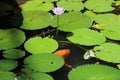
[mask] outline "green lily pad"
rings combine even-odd
[[[20,7],[25,11],[48,11],[53,9],[54,7],[52,3],[50,2],[48,2],[42,3],[42,0],[35,1],[35,0],[34,1],[30,0],[32,1],[27,1],[26,3],[21,5]]]
[[[86,15],[79,12],[68,12],[70,13],[65,13],[59,16],[55,15],[51,21],[51,26],[56,27],[60,30],[69,32],[70,31],[74,30],[75,29],[84,28],[88,28],[92,25],[92,21],[93,22],[91,18],[87,16]]]
[[[25,56],[25,51],[23,51],[20,49],[8,49],[10,50],[3,51],[3,55],[2,53],[3,57],[10,59],[17,59],[21,58]]]
[[[54,2],[59,0],[43,0],[43,2]]]
[[[14,73],[10,72],[8,72],[0,71],[0,80],[13,80],[17,77],[16,76]]]
[[[53,54],[47,53],[43,54],[45,53],[40,53],[42,54],[36,54],[29,56],[24,60],[25,68],[27,68],[31,70],[43,72],[51,72],[59,69],[60,68],[64,65],[64,61],[63,58],[62,58],[59,56]]]
[[[58,44],[57,41],[54,40],[54,39],[46,37],[47,38],[36,37],[32,37],[34,38],[31,38],[27,41],[25,42],[24,46],[26,50],[32,54],[46,53],[51,53],[57,49],[58,48]]]
[[[24,21],[23,19],[23,24],[20,28],[28,30],[35,30],[45,28],[49,26],[49,23],[52,18],[52,15],[50,13],[37,11],[23,11],[22,14],[23,12]]]
[[[35,73],[36,72],[32,73],[23,74],[17,77],[19,78],[16,79],[21,80],[54,80],[50,75],[43,73],[37,72]]]
[[[108,38],[114,40],[120,40],[120,31],[115,31],[107,30],[103,30],[100,32]]]
[[[93,65],[87,65],[79,66],[71,71],[70,71],[68,76],[69,80],[119,80],[120,78],[119,73],[120,75],[120,70],[118,70],[114,68],[108,66],[95,64],[91,64]]]
[[[105,42],[106,40],[105,36],[104,36],[98,32],[93,30],[87,29],[77,29],[73,31],[72,30],[73,34],[72,36],[68,36],[67,39],[72,42],[75,43],[82,45],[90,46],[95,45],[97,45]]]
[[[98,3],[98,0],[87,0],[85,3],[85,7],[90,10],[93,10],[95,12],[106,12],[111,11],[115,9],[116,8],[112,7],[112,2],[113,4],[114,0],[100,0]]]
[[[96,57],[100,59],[108,62],[119,63],[120,63],[120,54],[119,56],[120,50],[120,45],[113,43],[103,43],[105,44],[101,44],[100,46],[95,46],[94,49]]]
[[[11,60],[3,59],[1,60],[0,61],[0,71],[8,71],[13,69],[17,67],[18,64],[17,61]]]
[[[22,45],[25,40],[26,37],[25,36],[24,32],[18,29],[13,28],[11,29],[4,29],[6,30],[0,29],[0,50],[5,50],[18,47],[18,46]]]
[[[109,14],[102,14],[96,15],[94,19],[95,19],[95,20],[98,24],[102,24],[103,26],[103,28],[101,29],[105,29],[115,31],[119,31],[120,29],[120,22],[119,24],[120,20],[120,16],[113,14],[107,13]]]
[[[67,0],[59,0],[61,1],[57,2],[57,6],[63,7],[65,10],[70,11],[81,11],[84,7],[83,3],[80,1],[73,0],[75,1],[71,0],[73,1]]]

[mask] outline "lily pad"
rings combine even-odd
[[[89,17],[84,14],[83,14],[79,12],[68,12],[70,13],[65,13],[59,16],[55,15],[51,21],[51,26],[56,27],[60,30],[69,32],[70,31],[75,30],[73,29],[85,28],[89,28],[92,24],[93,20]]]
[[[17,77],[16,76],[14,73],[10,72],[8,72],[0,71],[0,80],[13,80]]]
[[[25,40],[26,37],[25,36],[24,32],[18,29],[13,28],[11,29],[7,29],[3,30],[5,29],[0,29],[0,50],[5,50],[18,47],[18,46],[22,45]]]
[[[13,69],[17,67],[18,64],[17,61],[11,60],[3,59],[1,60],[0,61],[0,71],[8,71]]]
[[[23,12],[24,21],[23,19],[23,24],[20,28],[28,30],[35,30],[45,28],[49,26],[49,23],[52,18],[52,15],[50,13],[37,11],[23,11],[22,14]]]
[[[46,53],[51,53],[57,49],[58,48],[58,44],[57,41],[51,38],[45,37],[47,38],[36,37],[32,37],[34,38],[31,38],[25,42],[24,46],[26,50],[32,54]]]
[[[68,36],[67,39],[72,42],[75,43],[82,45],[90,46],[95,45],[97,45],[105,42],[106,40],[105,36],[104,36],[98,32],[93,30],[87,29],[77,29],[73,31],[72,30],[73,34],[72,36]]]
[[[35,73],[36,72],[32,73],[23,74],[17,77],[19,78],[16,79],[21,80],[54,80],[50,75],[43,73],[37,72]]]
[[[3,57],[10,59],[17,59],[21,58],[25,56],[25,51],[23,51],[20,49],[8,49],[10,50],[3,51],[3,55],[2,53]]]
[[[100,59],[108,62],[119,63],[120,63],[120,54],[119,56],[120,52],[120,45],[119,44],[111,43],[105,43],[103,44],[99,45],[101,46],[95,46],[94,49],[96,57]]]
[[[25,68],[27,68],[34,71],[47,72],[51,72],[57,70],[63,66],[64,65],[64,61],[63,58],[62,58],[59,56],[53,54],[47,53],[43,54],[45,53],[40,53],[42,54],[36,54],[29,56],[24,60]]]
[[[98,3],[98,0],[87,0],[85,3],[85,7],[90,10],[93,10],[95,12],[106,12],[114,10],[114,7],[112,7],[112,2],[113,4],[114,0],[100,0]]]
[[[59,0],[61,1],[57,2],[57,6],[63,7],[65,10],[70,11],[81,11],[84,7],[83,3],[79,0],[80,1],[73,0],[75,1],[71,0],[73,1],[69,0]]]
[[[108,38],[114,40],[120,40],[120,31],[116,31],[108,30],[103,30],[100,32]]]
[[[93,65],[87,65],[79,66],[71,71],[70,71],[68,76],[69,78],[69,80],[119,80],[120,78],[119,73],[120,75],[120,70],[118,70],[114,68],[108,66],[95,64],[91,64]]]
[[[34,1],[30,0],[32,1],[27,1],[26,3],[21,5],[20,7],[25,11],[46,11],[46,12],[53,9],[54,6],[53,5],[51,2],[46,2],[42,3],[42,0],[37,0],[39,1],[32,0]]]

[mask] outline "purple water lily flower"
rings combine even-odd
[[[56,7],[52,10],[53,12],[53,13],[57,15],[62,15],[60,14],[64,13],[65,9],[64,9],[61,7]]]

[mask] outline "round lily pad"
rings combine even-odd
[[[37,73],[33,72],[35,73],[29,73],[23,74],[17,77],[19,78],[16,79],[21,80],[55,80],[49,75],[44,73],[36,72]]]
[[[118,70],[114,68],[108,66],[95,64],[91,64],[93,65],[87,65],[79,66],[76,68],[70,71],[68,76],[69,78],[69,80],[119,80],[120,78],[119,73],[120,75],[120,70]]]
[[[119,63],[120,63],[120,54],[119,56],[120,52],[120,45],[119,44],[111,43],[105,43],[103,44],[99,45],[101,46],[95,46],[94,49],[96,57],[100,59],[108,62]]]
[[[17,67],[18,64],[17,61],[11,60],[3,59],[1,60],[0,61],[0,71],[8,71],[13,69]]]
[[[22,11],[24,19],[23,22],[23,24],[20,28],[28,30],[35,30],[45,28],[49,26],[49,23],[52,18],[52,15],[50,13],[37,11]]]
[[[81,11],[84,7],[83,3],[79,0],[80,1],[73,0],[75,1],[66,0],[62,0],[58,2],[57,1],[57,6],[63,7],[65,10],[70,11]]]
[[[98,3],[98,0],[87,0],[85,3],[85,7],[90,10],[93,10],[95,12],[106,12],[114,10],[114,7],[112,7],[112,2],[113,4],[114,0],[100,0]]]
[[[24,43],[22,42],[24,42],[26,37],[25,36],[24,32],[18,29],[13,28],[11,29],[4,29],[6,30],[0,29],[0,50],[5,50],[18,47],[19,46],[22,44]]]
[[[3,51],[3,54],[2,54],[5,58],[12,59],[18,59],[23,57],[24,55],[25,57],[25,51],[23,51],[20,49],[11,49]]]
[[[69,32],[70,31],[71,31],[75,29],[84,28],[88,28],[92,25],[92,21],[93,21],[90,17],[86,16],[86,15],[79,12],[68,12],[70,13],[65,13],[61,15],[57,16],[56,14],[51,21],[51,26],[56,27],[60,30]]]
[[[93,30],[87,29],[77,29],[71,32],[73,32],[73,35],[67,37],[68,40],[74,43],[81,44],[79,45],[84,45],[88,46],[97,45],[105,42],[106,40],[105,36],[104,36],[98,32]]]
[[[47,72],[51,72],[59,69],[60,68],[64,65],[64,61],[63,58],[62,58],[59,56],[53,54],[47,53],[45,54],[43,53],[39,54],[36,54],[29,56],[24,60],[25,68],[27,68],[34,71]]]
[[[15,80],[16,76],[14,73],[10,72],[8,72],[0,71],[0,80]]]
[[[34,37],[29,39],[25,42],[24,46],[26,50],[32,54],[46,53],[51,53],[57,49],[58,48],[58,44],[57,41],[51,38],[45,37],[47,38],[36,37]]]

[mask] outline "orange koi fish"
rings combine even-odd
[[[63,58],[65,60],[66,60],[70,53],[70,50],[68,49],[60,49],[62,50],[57,50],[59,51],[54,52],[54,54],[59,56]]]

